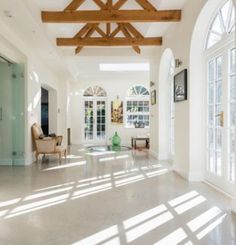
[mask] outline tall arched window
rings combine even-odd
[[[230,186],[234,180],[235,152],[235,121],[236,115],[235,111],[236,95],[235,62],[235,12],[232,0],[226,0],[221,6],[214,17],[209,29],[205,52],[207,67],[207,139],[206,141],[207,155],[206,178],[211,182],[219,186],[225,190],[231,192]]]
[[[127,93],[126,117],[126,127],[132,128],[137,127],[143,128],[145,127],[149,127],[149,110],[150,96],[149,92],[144,86],[140,85],[137,85],[130,88]]]

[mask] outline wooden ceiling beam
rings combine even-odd
[[[107,23],[106,26],[106,32],[107,36],[110,36],[111,32],[111,23]]]
[[[73,0],[64,10],[64,12],[76,11],[85,1],[86,0]]]
[[[95,29],[97,33],[98,33],[103,37],[107,37],[107,35],[100,27],[96,26]]]
[[[113,31],[112,33],[111,31],[110,37],[115,37],[121,30],[120,26],[118,25],[116,29],[114,30]]]
[[[157,11],[157,9],[147,0],[136,0],[137,3],[144,9],[150,11]]]
[[[113,6],[112,0],[107,0],[107,9],[110,10],[114,7]]]
[[[126,28],[124,24],[119,24],[121,28],[121,30],[126,38],[132,38],[132,36]],[[132,47],[136,53],[137,52],[139,55],[141,53],[141,49],[137,46],[132,46]]]
[[[101,0],[93,0],[95,4],[96,2],[97,6],[104,10],[107,9],[106,3],[105,5]]]
[[[80,30],[74,37],[75,38],[79,38],[86,34],[91,28],[93,25],[94,24],[87,24],[83,26]]]
[[[139,38],[143,38],[144,37],[132,24],[128,23],[124,23],[125,27],[130,31],[128,32],[132,33],[135,37]]]
[[[88,38],[92,36],[96,29],[97,26],[98,28],[98,24],[94,24],[92,25],[91,23],[90,28],[85,36],[85,38]],[[75,55],[76,54],[80,53],[83,48],[83,46],[78,46],[75,51]]]
[[[102,10],[98,11],[76,11],[72,12],[50,11],[42,11],[41,16],[42,14],[42,21],[45,23],[110,23],[115,23],[120,22],[118,23],[137,22],[176,22],[181,20],[181,10],[164,10],[158,11],[136,10]]]
[[[153,38],[152,37],[148,38],[120,38],[118,37],[114,38],[108,37],[110,38],[105,38],[101,37],[97,38],[96,37],[92,37],[90,38],[57,38],[57,46],[157,46],[162,45],[162,39],[161,37]]]
[[[128,0],[119,0],[113,5],[113,9],[117,10],[121,8],[127,1]]]

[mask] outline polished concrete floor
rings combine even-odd
[[[236,244],[236,218],[230,211],[230,200],[207,185],[200,183],[189,183],[171,171],[171,169],[167,164],[159,162],[143,151],[115,153],[111,152],[89,152],[82,148],[74,146],[69,153],[67,161],[59,164],[54,157],[46,158],[43,162],[27,167],[0,167],[0,245],[44,245],[51,244],[59,245],[82,244],[87,245],[110,244],[116,245],[121,244],[150,244],[165,245],[184,244],[188,245],[195,244],[230,245]]]

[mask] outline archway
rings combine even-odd
[[[160,160],[168,160],[173,158],[174,148],[174,116],[173,93],[173,87],[174,65],[174,55],[171,49],[169,47],[163,52],[160,63],[159,84],[159,98],[158,102],[159,106],[159,117],[161,117],[159,121],[159,151],[158,155]]]

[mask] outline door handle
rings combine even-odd
[[[1,107],[0,109],[0,121],[4,120],[3,119],[3,111]]]
[[[224,113],[222,110],[220,113],[215,115],[215,117],[220,117],[220,126],[223,127],[224,127]]]

